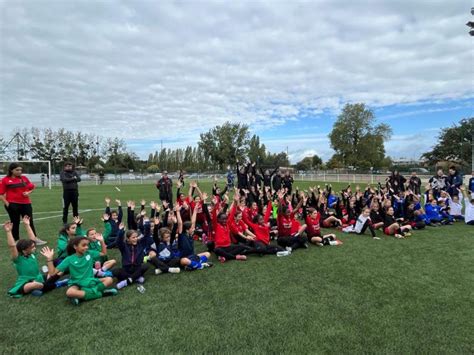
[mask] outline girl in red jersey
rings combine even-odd
[[[243,217],[246,224],[251,227],[255,235],[255,239],[249,244],[255,249],[255,253],[260,255],[267,254],[275,254],[279,256],[286,256],[290,254],[290,252],[285,250],[279,246],[275,246],[270,244],[270,233],[271,229],[269,221],[272,210],[272,203],[273,202],[269,201],[264,216],[259,214],[255,216],[253,220],[250,220],[249,216],[244,214]]]
[[[8,174],[0,182],[0,200],[2,200],[11,222],[13,223],[12,230],[12,234],[15,241],[19,241],[19,229],[20,219],[27,215],[30,219],[30,226],[34,234],[36,235],[33,219],[33,209],[29,195],[31,194],[35,187],[26,176],[22,176],[22,166],[17,163],[11,163],[8,168]],[[36,245],[43,245],[47,243],[36,237]]]
[[[311,207],[307,209],[307,205],[308,197],[304,194],[302,198],[303,202],[303,218],[306,224],[306,235],[310,242],[318,246],[331,245],[338,245],[343,243],[336,239],[335,234],[321,235],[321,226],[320,228],[321,215],[317,209]]]
[[[291,252],[293,249],[302,248],[308,248],[308,239],[301,234],[306,230],[306,225],[301,225],[295,217],[296,213],[302,205],[303,201],[301,198],[297,206],[291,211],[285,203],[284,198],[284,193],[281,189],[278,193],[279,201],[279,205],[277,221],[278,227],[278,236],[277,243]]]
[[[246,254],[252,251],[252,248],[244,245],[232,245],[230,234],[230,222],[234,217],[235,209],[231,209],[229,218],[225,212],[217,213],[220,209],[220,202],[217,202],[212,211],[212,226],[215,233],[215,247],[214,252],[219,258],[220,263],[229,260],[246,260]],[[234,201],[239,201],[239,195],[236,191],[234,195]]]

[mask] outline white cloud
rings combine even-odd
[[[473,79],[471,41],[463,27],[469,16],[469,7],[459,2],[433,1],[427,2],[401,1],[356,2],[338,1],[294,2],[168,2],[13,1],[1,1],[1,28],[0,75],[2,131],[21,125],[32,126],[63,127],[133,140],[170,138],[180,142],[196,143],[199,133],[226,120],[247,122],[257,132],[293,120],[295,125],[306,124],[295,120],[305,113],[316,115],[324,111],[337,112],[344,102],[364,101],[372,107],[421,101],[473,97],[474,91],[468,79]],[[294,150],[315,149],[323,156],[331,152],[326,138],[318,142],[318,147],[301,147]],[[286,144],[294,147],[312,143],[299,135]]]

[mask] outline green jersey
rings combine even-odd
[[[57,246],[56,251],[57,249],[57,257],[59,258],[63,258],[63,259],[67,257],[67,245],[70,239],[67,234],[61,233],[63,234],[60,234],[58,239]],[[76,236],[85,236],[85,232],[84,231],[81,227],[82,226],[78,225],[76,231]]]
[[[96,251],[92,250],[88,250],[82,255],[74,254],[67,257],[57,266],[57,269],[62,272],[69,270],[70,278],[69,285],[76,285],[80,287],[89,287],[96,284],[97,279],[94,278],[93,271],[93,265],[96,258],[100,257],[100,253]]]
[[[17,280],[15,284],[8,292],[9,296],[21,297],[21,290],[24,284],[34,281],[41,283],[44,283],[44,279],[42,274],[40,272],[37,258],[35,254],[28,255],[30,256],[19,255],[17,258],[13,259],[13,263],[17,271],[18,275]]]

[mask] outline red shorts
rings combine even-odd
[[[389,227],[385,227],[384,229],[384,233],[387,235],[393,235],[394,233],[395,232],[390,233]]]

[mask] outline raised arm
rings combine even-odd
[[[37,239],[36,236],[33,231],[30,224],[30,217],[28,216],[24,216],[22,220],[24,225],[27,232],[28,238],[36,242]]]
[[[18,251],[16,247],[16,243],[15,241],[12,233],[13,223],[9,221],[6,221],[3,225],[3,227],[5,231],[7,236],[7,240],[8,248],[9,248],[12,259],[16,259],[18,256]]]

